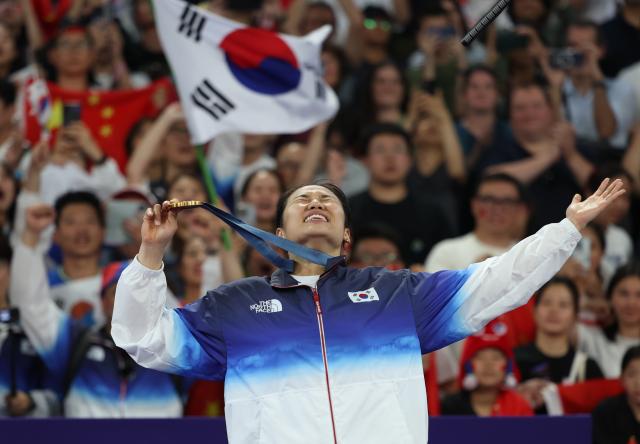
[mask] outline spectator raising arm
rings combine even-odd
[[[133,185],[138,185],[146,183],[148,176],[148,169],[157,151],[161,149],[165,137],[171,126],[175,123],[184,119],[181,107],[179,103],[173,103],[167,107],[161,115],[157,119],[143,137],[130,159],[126,168],[128,184]]]
[[[26,216],[26,225],[23,235],[14,252],[10,283],[10,292],[14,304],[19,308],[21,315],[21,323],[28,337],[50,371],[60,376],[64,375],[71,351],[71,347],[73,343],[72,324],[71,319],[58,308],[51,298],[43,256],[36,249],[42,232],[54,222],[54,209],[46,204],[38,204],[27,209]]]

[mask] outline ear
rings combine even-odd
[[[276,229],[275,233],[278,237],[285,238],[286,238],[286,234],[283,229],[279,227],[279,228]]]
[[[351,236],[351,230],[347,228],[345,228],[343,236],[343,242],[351,244],[352,243]]]

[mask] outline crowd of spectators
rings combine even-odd
[[[278,197],[292,186],[327,179],[344,189],[353,212],[353,243],[348,246],[351,266],[407,267],[418,273],[461,268],[499,254],[544,225],[560,221],[574,194],[589,195],[604,176],[622,179],[628,192],[586,228],[572,259],[523,307],[503,316],[468,340],[423,357],[431,413],[489,416],[590,412],[596,407],[597,442],[607,442],[607,426],[628,441],[640,423],[640,263],[640,212],[640,0],[517,0],[467,49],[458,41],[494,1],[485,0],[212,0],[195,4],[242,23],[300,36],[328,23],[335,28],[322,49],[324,78],[341,99],[338,116],[302,134],[221,134],[199,152],[192,145],[148,0],[1,0],[0,7],[0,415],[120,417],[223,414],[222,382],[190,381],[141,368],[111,342],[109,330],[117,277],[138,251],[143,210],[166,199],[213,201],[262,230],[275,231]],[[163,262],[172,306],[186,305],[221,284],[247,276],[268,276],[274,267],[212,215],[196,210],[181,212],[178,232]],[[42,121],[37,85],[49,91],[47,120]]]

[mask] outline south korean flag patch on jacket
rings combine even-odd
[[[348,292],[348,295],[352,302],[357,303],[366,302],[379,301],[379,297],[374,287],[368,289],[360,291],[352,292]]]

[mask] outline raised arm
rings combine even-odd
[[[412,291],[416,325],[423,353],[435,350],[457,341],[481,329],[489,322],[502,314],[525,304],[534,293],[546,282],[553,277],[572,253],[580,238],[580,230],[623,192],[621,180],[617,180],[610,184],[607,178],[594,194],[584,201],[577,194],[567,210],[567,217],[562,222],[545,226],[535,234],[521,241],[505,253],[459,271],[444,271],[430,275],[418,273],[411,275],[409,285]]]
[[[57,307],[51,298],[43,256],[37,249],[41,233],[53,222],[54,212],[53,208],[45,204],[37,204],[27,209],[26,216],[26,226],[21,238],[15,248],[12,263],[10,279],[10,293],[12,301],[20,311],[21,317],[21,323],[29,339],[49,369],[57,375],[63,375],[69,358],[73,341],[73,331],[71,319]]]
[[[118,283],[113,313],[111,333],[115,343],[130,354],[135,361],[144,367],[190,376],[209,379],[223,379],[226,371],[226,351],[217,319],[216,302],[214,295],[209,295],[184,309],[169,309],[165,307],[167,289],[162,262],[164,252],[177,228],[176,215],[168,209],[169,202],[147,209],[142,226],[142,241],[139,254],[123,273]],[[203,320],[199,323],[187,322],[184,318],[199,317]]]

